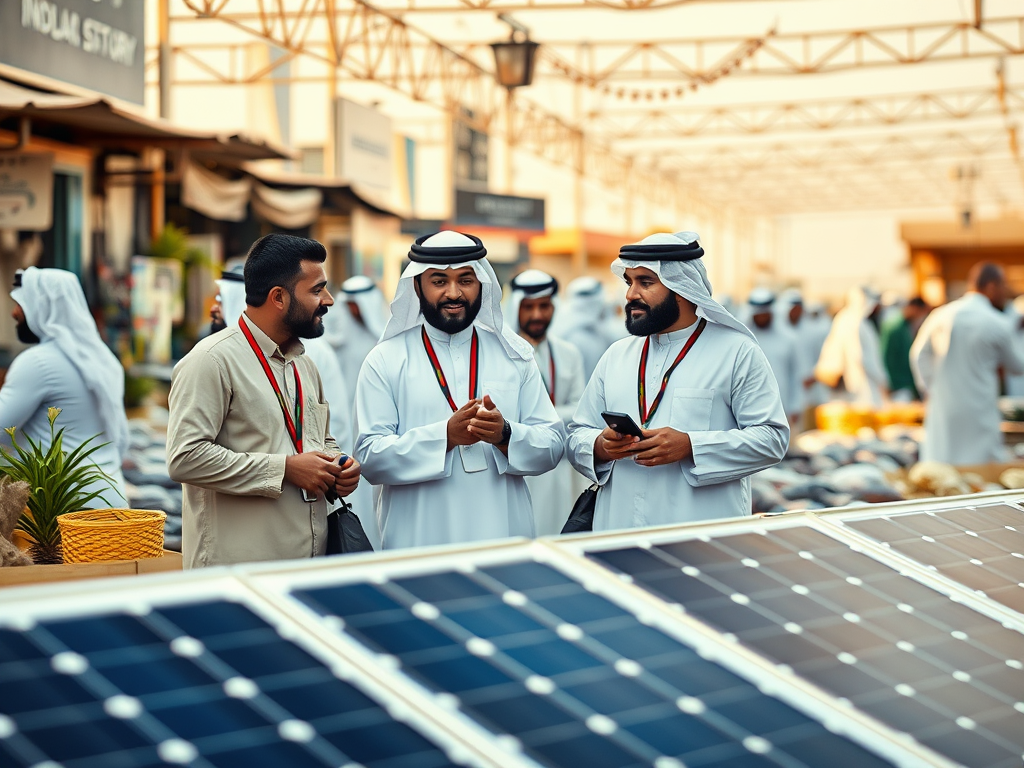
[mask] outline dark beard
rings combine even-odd
[[[425,320],[432,326],[446,333],[454,335],[470,327],[475,320],[482,306],[482,289],[474,302],[470,304],[464,300],[454,301],[443,300],[436,305],[431,304],[420,295],[420,307]],[[445,317],[442,313],[442,307],[455,305],[466,307],[464,318],[460,319]]]
[[[642,302],[636,301],[629,302],[625,307],[625,323],[627,331],[634,336],[647,336],[662,332],[679,320],[680,310],[674,294],[670,293],[665,300],[654,307],[650,307]],[[630,313],[632,309],[641,309],[647,311],[647,315],[634,320]]]
[[[211,335],[225,329],[227,327],[226,323],[222,320],[213,320],[210,324],[210,331]]]
[[[24,344],[38,344],[41,340],[29,327],[26,321],[17,323],[16,330],[18,340]]]
[[[313,339],[322,336],[326,329],[321,318],[327,313],[328,307],[320,306],[311,316],[305,316],[293,293],[289,292],[291,299],[284,321],[286,326],[293,335],[299,338]]]
[[[545,337],[551,322],[532,322],[525,326],[521,326],[521,331],[535,341],[541,342]]]

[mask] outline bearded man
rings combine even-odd
[[[184,485],[182,544],[185,568],[325,555],[329,496],[349,496],[358,484],[360,472],[355,460],[338,461],[341,451],[329,431],[330,416],[318,368],[305,354],[300,338],[316,338],[325,333],[322,318],[334,302],[326,287],[325,247],[316,241],[273,233],[254,242],[244,266],[245,309],[234,324],[202,340],[175,366],[169,400],[167,459],[170,477]]]
[[[626,283],[626,326],[632,337],[615,342],[602,357],[582,397],[569,431],[568,453],[575,468],[599,485],[593,524],[594,531],[641,527],[751,514],[749,475],[779,462],[787,450],[790,430],[776,381],[765,356],[748,329],[712,298],[711,287],[701,258],[704,254],[696,233],[655,234],[634,245],[623,246],[611,271]],[[641,429],[643,438],[622,434],[605,425],[601,412],[627,413]]]
[[[409,253],[410,265],[402,275],[381,342],[369,352],[361,369],[356,389],[356,454],[368,482],[383,486],[378,509],[383,549],[534,535],[534,516],[525,478],[552,470],[563,456],[565,433],[537,367],[531,345],[503,325],[500,287],[480,239],[455,232],[443,232],[418,239]]]

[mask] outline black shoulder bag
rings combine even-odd
[[[593,522],[599,485],[595,483],[588,487],[577,499],[566,522],[561,530],[562,534],[582,532],[589,532],[593,530]]]
[[[366,535],[359,519],[352,510],[351,505],[342,500],[342,506],[328,514],[327,521],[327,544],[326,555],[336,555],[374,551],[372,546]]]

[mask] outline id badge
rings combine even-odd
[[[474,443],[476,444],[459,446],[459,449],[464,470],[467,473],[471,473],[483,471],[487,469],[486,457],[484,451],[484,444],[480,443]]]

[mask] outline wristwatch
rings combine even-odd
[[[512,432],[510,423],[506,420],[504,420],[501,438],[498,444],[500,446],[507,446],[511,438]]]

